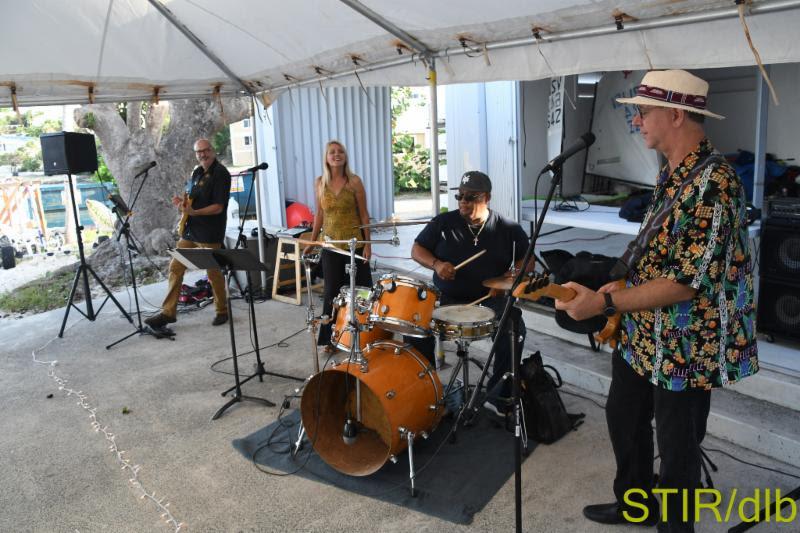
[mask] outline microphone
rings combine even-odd
[[[156,161],[152,161],[141,167],[140,168],[138,172],[134,175],[134,179],[140,176],[148,171],[157,165]]]
[[[563,152],[547,163],[540,173],[541,174],[548,171],[555,171],[558,167],[562,166],[565,161],[576,153],[581,151],[589,147],[595,142],[596,138],[594,134],[590,132],[587,132],[569,146]]]
[[[357,428],[355,423],[351,418],[347,418],[344,426],[343,431],[342,438],[345,444],[349,446],[354,444],[357,436]]]
[[[261,163],[261,164],[254,166],[243,171],[242,173],[249,173],[254,172],[258,170],[266,170],[268,167],[268,163],[264,162]]]

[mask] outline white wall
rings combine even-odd
[[[706,131],[713,144],[723,153],[730,153],[742,149],[753,152],[755,148],[757,66],[696,71],[697,75],[710,82],[709,109],[726,117],[723,121],[711,119],[706,121]],[[766,151],[773,154],[780,159],[794,158],[800,162],[800,90],[800,63],[769,65],[770,77],[777,92],[780,104],[776,107],[770,99],[768,110],[767,144]]]
[[[767,153],[773,153],[779,158],[785,159],[792,158],[796,159],[791,164],[800,165],[800,63],[787,64],[774,65],[770,66],[770,76],[778,93],[780,105],[776,106],[771,102],[769,106],[769,122],[767,130]]]
[[[524,123],[524,129],[520,126],[520,150],[521,158],[520,169],[521,179],[520,190],[523,198],[534,196],[534,187],[536,178],[539,171],[547,162],[547,153],[546,122],[550,84],[549,78],[542,80],[520,82],[521,104],[521,113]],[[544,175],[540,181],[539,191],[547,190],[550,179]]]

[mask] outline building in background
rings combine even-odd
[[[232,164],[233,168],[240,167],[251,167],[255,165],[253,132],[252,125],[252,117],[229,125],[230,135],[230,144]]]

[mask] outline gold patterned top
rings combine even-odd
[[[323,236],[335,240],[348,240],[354,237],[359,240],[363,240],[362,230],[355,227],[361,224],[359,216],[355,191],[346,184],[337,195],[326,185],[321,196],[320,205],[324,214],[322,232]],[[344,244],[335,245],[344,250],[349,250],[348,246]]]

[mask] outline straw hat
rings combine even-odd
[[[709,83],[683,70],[662,70],[660,71],[650,71],[646,73],[637,89],[636,97],[628,98],[618,98],[617,102],[625,104],[646,105],[681,109],[718,119],[724,119],[725,117],[706,110]]]

